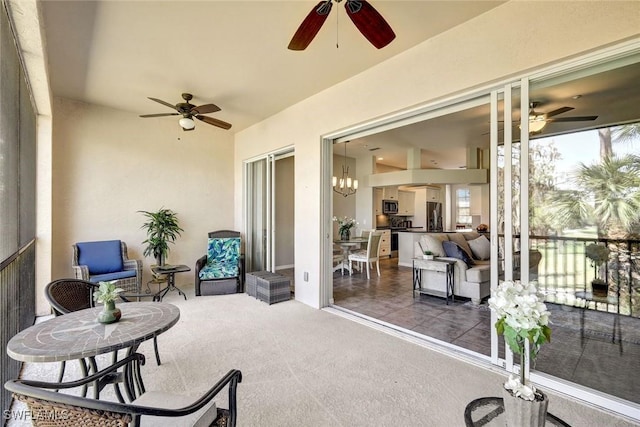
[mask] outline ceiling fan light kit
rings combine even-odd
[[[378,49],[383,48],[395,39],[396,35],[386,21],[374,7],[365,0],[346,0],[345,5],[346,12],[355,26],[368,41]],[[300,25],[291,40],[288,46],[289,50],[305,50],[317,34],[327,18],[332,8],[332,1],[339,3],[343,0],[323,0],[318,3],[309,13]]]
[[[186,131],[193,130],[195,127],[195,122],[190,118],[184,117],[179,120],[179,122],[180,126]]]
[[[184,131],[189,131],[195,129],[195,124],[194,117],[206,123],[226,130],[230,129],[232,125],[224,121],[202,115],[204,114],[216,112],[221,110],[216,104],[207,104],[196,106],[189,102],[194,96],[188,93],[183,93],[182,97],[185,102],[183,102],[173,105],[165,101],[151,97],[149,99],[175,110],[177,112],[167,113],[163,113],[140,115],[140,117],[145,118],[172,116],[182,115],[182,118],[178,121]]]

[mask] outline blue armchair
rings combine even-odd
[[[240,233],[236,231],[222,230],[209,233],[207,254],[196,261],[195,274],[195,296],[230,294],[243,292],[244,284],[244,267],[242,262]]]
[[[108,241],[80,242],[73,245],[73,255],[72,266],[76,278],[95,283],[105,281],[118,280],[117,286],[124,289],[125,293],[140,293],[142,278],[142,260],[129,260],[126,244],[118,239]]]

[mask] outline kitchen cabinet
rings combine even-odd
[[[379,254],[381,257],[384,256],[391,256],[391,231],[387,229],[385,230],[378,230],[383,232],[381,237],[379,250]]]
[[[375,216],[376,215],[382,215],[383,213],[383,206],[382,202],[383,198],[383,189],[381,188],[374,188],[373,191],[374,195],[373,199]]]
[[[438,188],[431,187],[427,187],[426,192],[426,199],[427,201],[431,201],[440,202],[440,189]]]
[[[398,215],[409,216],[415,216],[415,193],[412,191],[408,191],[398,190]]]
[[[398,200],[398,188],[399,187],[396,186],[392,187],[383,187],[383,199],[386,200]]]

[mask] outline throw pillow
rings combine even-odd
[[[463,234],[463,233],[456,232],[454,233],[449,233],[449,240],[450,240],[458,244],[462,250],[464,250],[471,259],[473,256],[471,249],[468,243]]]
[[[474,259],[485,260],[491,259],[490,258],[491,247],[490,242],[485,236],[481,236],[476,239],[472,240],[471,239],[468,243],[471,249]]]
[[[443,241],[434,236],[426,234],[428,235],[422,235],[419,241],[419,244],[423,251],[427,250],[432,252],[436,257],[440,257],[445,256],[445,252],[443,248]]]
[[[443,247],[445,251],[447,257],[450,257],[462,260],[469,266],[474,264],[473,260],[468,255],[457,243],[450,241],[442,243]]]

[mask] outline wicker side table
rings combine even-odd
[[[289,278],[273,273],[256,278],[256,293],[258,299],[271,305],[271,304],[284,301],[289,300],[291,295]]]

